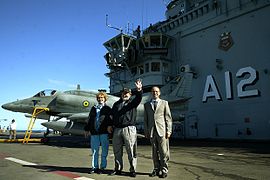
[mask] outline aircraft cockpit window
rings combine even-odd
[[[70,94],[74,94],[74,91],[66,91],[63,93]]]
[[[55,94],[56,92],[56,90],[44,90],[42,91],[41,91],[35,95],[33,96],[36,97],[50,96],[51,96]]]
[[[52,90],[50,94],[53,95],[56,93],[56,90]]]

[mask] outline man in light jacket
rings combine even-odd
[[[151,92],[152,94],[152,99],[148,102],[144,104],[144,125],[145,137],[150,139],[152,147],[152,156],[154,167],[154,169],[151,174],[148,175],[151,177],[158,176],[162,178],[166,178],[168,171],[168,162],[170,154],[169,153],[169,139],[171,135],[172,131],[172,119],[170,109],[167,101],[160,99],[160,89],[157,87],[153,87]]]

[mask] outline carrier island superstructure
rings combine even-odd
[[[167,3],[166,20],[150,24],[142,32],[138,29],[131,35],[122,32],[103,44],[109,52],[105,56],[109,70],[106,74],[110,79],[110,93],[118,96],[123,87],[134,87],[134,81],[139,78],[143,80],[144,92],[149,93],[152,86],[160,86],[162,97],[170,102],[174,122],[181,122],[183,126],[183,137],[189,139],[201,139],[205,138],[216,139],[227,139],[270,140],[270,9],[270,0],[174,0]]]

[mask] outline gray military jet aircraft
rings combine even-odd
[[[96,93],[98,92],[85,91],[77,89],[78,90],[72,90],[61,92],[54,90],[44,90],[39,92],[32,97],[12,102],[2,105],[2,108],[12,111],[17,112],[27,113],[25,117],[30,117],[35,107],[49,108],[49,111],[45,111],[39,114],[37,118],[49,121],[41,124],[46,127],[64,133],[71,134],[84,135],[84,127],[87,121],[88,116],[91,108],[96,102]],[[114,102],[118,100],[119,98],[115,96],[108,95],[109,97],[107,103],[110,106],[112,106]],[[66,121],[58,121],[62,119],[66,119]]]
[[[55,131],[59,131],[63,134],[67,134],[84,135],[84,127],[87,122],[88,116],[91,108],[96,102],[96,92],[92,91],[84,91],[77,87],[77,90],[71,90],[62,92],[54,90],[44,90],[39,92],[32,97],[4,104],[1,108],[15,112],[28,113],[24,116],[28,117],[32,117],[31,116],[35,107],[49,108],[49,111],[44,111],[38,115],[37,119],[43,119],[48,121],[41,123],[44,126]],[[166,96],[163,98],[168,100],[171,108],[172,115],[174,122],[181,119],[179,108],[179,104],[183,104],[188,99],[183,99],[177,100],[174,98],[170,98],[170,96]],[[143,124],[144,112],[143,105],[150,97],[147,92],[143,97],[142,101],[137,110],[137,125],[138,133],[143,133]],[[111,108],[113,104],[120,98],[112,95],[108,95],[108,99],[107,103]],[[180,123],[174,123],[174,125],[176,125]],[[179,130],[179,127],[174,128]]]

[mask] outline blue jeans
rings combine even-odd
[[[92,158],[92,168],[95,169],[99,168],[99,148],[100,144],[102,148],[101,159],[101,164],[100,168],[104,168],[104,170],[107,166],[107,158],[109,146],[109,143],[108,134],[102,134],[98,135],[91,135],[91,140]]]

